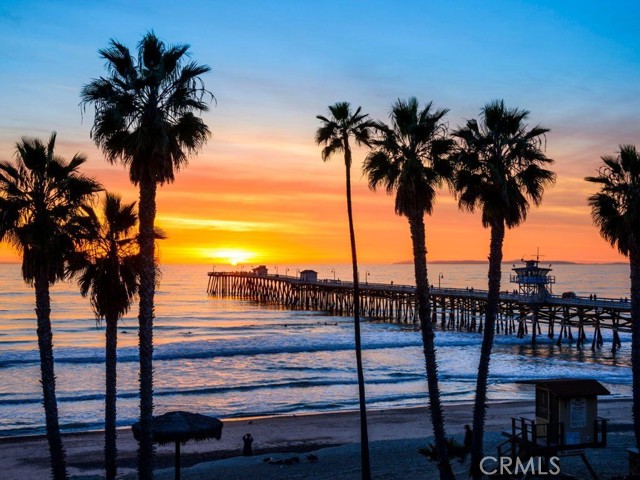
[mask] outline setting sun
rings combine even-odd
[[[206,252],[202,252],[209,258],[216,263],[227,263],[233,265],[237,265],[240,263],[245,263],[250,260],[255,259],[257,255],[253,252],[238,248],[222,248],[218,249],[212,249]]]

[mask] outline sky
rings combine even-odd
[[[129,183],[125,167],[108,164],[89,136],[94,114],[79,108],[81,86],[106,73],[97,52],[114,38],[132,49],[149,29],[168,44],[189,43],[193,59],[212,68],[202,79],[217,100],[203,118],[214,134],[205,147],[177,174],[175,183],[159,188],[157,223],[169,237],[159,245],[162,263],[330,264],[350,261],[343,160],[339,156],[323,163],[313,136],[320,123],[315,117],[337,101],[348,101],[376,119],[387,121],[392,102],[411,97],[451,110],[445,118],[450,130],[477,116],[484,103],[503,98],[507,106],[528,109],[530,125],[540,124],[551,130],[546,139],[546,155],[555,160],[556,184],[545,193],[541,207],[532,208],[524,225],[506,232],[503,257],[508,260],[533,255],[539,248],[545,259],[585,262],[613,262],[626,260],[601,238],[592,223],[586,198],[595,191],[583,178],[595,174],[602,155],[614,155],[620,144],[640,144],[640,4],[633,1],[337,1],[108,1],[75,2],[0,0],[0,160],[14,160],[15,144],[23,136],[46,138],[57,130],[57,152],[68,158],[79,151],[89,156],[84,171],[127,200],[137,201],[137,189]],[[404,261],[413,258],[408,222],[394,213],[392,196],[370,191],[360,169],[367,151],[355,151],[353,195],[359,261],[370,264]],[[428,258],[432,260],[487,259],[490,233],[482,227],[479,214],[459,211],[451,192],[441,191],[432,216],[426,218]],[[18,261],[16,251],[0,243],[0,261]]]

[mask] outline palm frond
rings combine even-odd
[[[471,211],[481,207],[483,226],[488,227],[499,221],[511,229],[525,220],[530,207],[529,201],[538,206],[541,202],[545,188],[553,184],[556,178],[555,173],[543,167],[553,164],[553,160],[547,157],[543,150],[546,145],[545,135],[549,130],[539,125],[530,129],[525,122],[529,114],[527,110],[515,108],[507,108],[502,100],[495,100],[485,105],[480,114],[480,120],[471,119],[453,132],[453,136],[458,139],[458,147],[452,157],[455,167],[455,179],[454,183],[460,208]]]
[[[594,223],[598,228],[602,237],[624,255],[629,255],[632,248],[637,252],[640,247],[640,215],[640,156],[633,145],[621,145],[617,156],[602,156],[603,165],[599,167],[597,176],[586,177],[585,180],[600,186],[600,190],[588,198],[588,203],[591,208],[591,214]]]
[[[388,194],[396,192],[395,207],[396,213],[408,216],[432,212],[438,187],[452,182],[453,172],[449,158],[454,142],[448,137],[446,125],[442,121],[448,109],[434,109],[431,101],[421,108],[415,96],[406,100],[398,99],[392,106],[390,114],[391,125],[380,122],[371,123],[376,135],[369,142],[373,150],[365,160],[364,173],[368,176],[370,188],[374,189],[383,184]]]
[[[188,60],[188,45],[167,46],[150,30],[138,44],[137,57],[133,56],[126,47],[112,39],[109,48],[98,51],[107,62],[108,76],[95,79],[81,89],[81,105],[84,110],[89,104],[94,107],[94,122],[91,132],[91,137],[110,162],[121,162],[129,168],[130,178],[135,185],[145,178],[161,184],[174,181],[174,172],[186,164],[188,156],[199,152],[212,134],[199,115],[210,109],[205,97],[215,98],[204,86],[201,76],[210,71],[210,67]]]
[[[80,173],[79,168],[85,161],[84,155],[76,154],[69,163],[55,153],[55,132],[46,144],[41,139],[24,137],[16,146],[16,163],[0,162],[0,239],[10,243],[22,254],[22,271],[25,281],[32,283],[36,277],[45,278],[51,283],[66,278],[65,265],[84,240],[92,222],[87,213],[94,196],[101,188],[98,182]]]

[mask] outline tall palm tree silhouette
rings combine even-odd
[[[23,137],[17,145],[17,158],[15,163],[0,162],[0,241],[8,241],[22,254],[22,276],[27,283],[35,287],[38,344],[40,356],[41,378],[47,433],[53,477],[57,480],[67,479],[66,455],[60,434],[54,369],[53,340],[50,316],[50,285],[68,278],[67,263],[81,241],[86,238],[88,219],[86,214],[95,193],[102,189],[98,183],[80,173],[79,168],[86,160],[85,155],[77,154],[68,162],[54,153],[56,137],[54,132],[46,145],[40,139]]]
[[[631,284],[630,288],[632,332],[633,417],[634,431],[636,447],[640,448],[640,155],[634,145],[621,145],[617,157],[607,156],[602,157],[603,164],[599,167],[597,176],[589,176],[585,180],[600,185],[600,191],[589,197],[593,221],[599,229],[601,236],[621,253],[629,258]]]
[[[479,467],[483,454],[483,441],[490,356],[495,334],[495,321],[499,305],[502,253],[505,228],[514,228],[525,220],[530,206],[529,200],[536,205],[540,204],[545,187],[555,181],[555,173],[544,168],[554,162],[543,154],[544,136],[549,130],[538,125],[530,129],[525,122],[529,114],[526,110],[506,108],[503,101],[495,101],[485,105],[480,114],[480,121],[473,119],[467,121],[465,126],[454,131],[453,135],[459,139],[459,149],[456,155],[456,171],[455,186],[460,208],[473,212],[477,208],[481,210],[483,227],[491,229],[488,281],[488,295],[473,414],[473,438],[471,460],[471,472],[474,478],[482,477]]]
[[[69,266],[69,271],[78,277],[78,284],[82,295],[90,298],[91,305],[98,321],[105,320],[105,445],[104,449],[106,478],[110,480],[115,479],[117,472],[116,422],[117,362],[117,330],[119,321],[129,310],[139,288],[139,249],[137,239],[132,233],[137,221],[135,210],[135,203],[123,204],[120,197],[107,192],[102,211],[102,224],[93,213],[94,234],[86,247],[75,255]]]
[[[424,215],[432,213],[438,187],[450,183],[453,173],[447,157],[454,143],[446,134],[446,129],[442,120],[449,110],[443,109],[435,110],[430,102],[421,109],[416,97],[406,100],[399,100],[393,105],[390,116],[391,126],[381,123],[377,123],[378,137],[372,142],[373,150],[365,160],[364,169],[371,188],[384,187],[389,194],[395,193],[395,212],[408,218],[412,240],[418,308],[428,386],[430,412],[441,479],[454,478],[448,457],[444,416],[441,403],[438,379],[438,371],[429,298],[429,287],[427,267]]]
[[[198,115],[209,110],[204,96],[209,95],[200,77],[211,69],[205,65],[200,65],[188,59],[188,45],[167,46],[150,31],[142,39],[138,46],[137,58],[133,57],[128,48],[113,39],[109,47],[98,52],[107,62],[108,77],[101,77],[84,86],[81,93],[83,107],[93,103],[96,117],[90,134],[110,162],[121,162],[128,167],[130,180],[140,188],[139,214],[140,270],[139,346],[140,350],[140,409],[141,437],[138,455],[138,473],[141,480],[152,480],[154,453],[151,425],[153,410],[153,325],[156,267],[154,230],[155,226],[157,186],[172,182],[178,170],[186,165],[189,155],[199,151],[211,134],[207,126]]]
[[[343,152],[346,171],[346,193],[354,288],[354,315],[355,345],[358,383],[360,416],[362,477],[365,480],[371,480],[371,475],[366,408],[366,399],[364,375],[363,371],[360,323],[359,279],[358,272],[356,243],[353,218],[351,190],[351,177],[352,153],[349,139],[353,138],[357,145],[368,145],[372,123],[366,114],[361,114],[361,106],[352,112],[349,102],[340,102],[328,107],[330,114],[329,118],[320,115],[316,117],[323,123],[316,133],[316,143],[324,146],[322,153],[322,159],[326,161],[337,153]]]

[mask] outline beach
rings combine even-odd
[[[288,415],[224,420],[222,439],[188,443],[182,447],[183,478],[267,479],[286,478],[315,479],[330,478],[357,479],[359,469],[359,417],[357,411],[305,415]],[[429,472],[436,473],[435,466],[417,452],[417,448],[427,445],[431,430],[426,407],[370,411],[368,418],[374,478],[428,478]],[[590,450],[587,454],[595,469],[607,478],[627,472],[626,448],[632,447],[630,399],[600,400],[599,415],[610,420],[609,448],[600,450]],[[48,445],[44,436],[0,438],[0,470],[4,479],[37,480],[47,478],[49,471]],[[64,442],[68,457],[70,475],[79,479],[100,478],[102,474],[103,432],[96,431],[64,434]],[[510,417],[533,417],[533,401],[493,402],[487,412],[487,442],[486,455],[495,455],[497,442],[505,440],[499,434],[510,427]],[[135,454],[137,445],[129,428],[118,430],[119,474],[125,478],[135,478]],[[472,405],[465,403],[445,406],[448,434],[461,435],[465,424],[471,423]],[[158,446],[157,478],[173,478],[173,445]],[[254,438],[254,457],[241,457],[242,437],[249,432]],[[298,456],[301,463],[292,465],[272,465],[261,461],[267,457],[285,459]],[[583,467],[577,458],[562,459],[562,466],[579,474]],[[310,463],[305,457],[312,451],[318,456],[318,463]],[[467,466],[455,460],[454,465],[457,470],[463,471]]]

